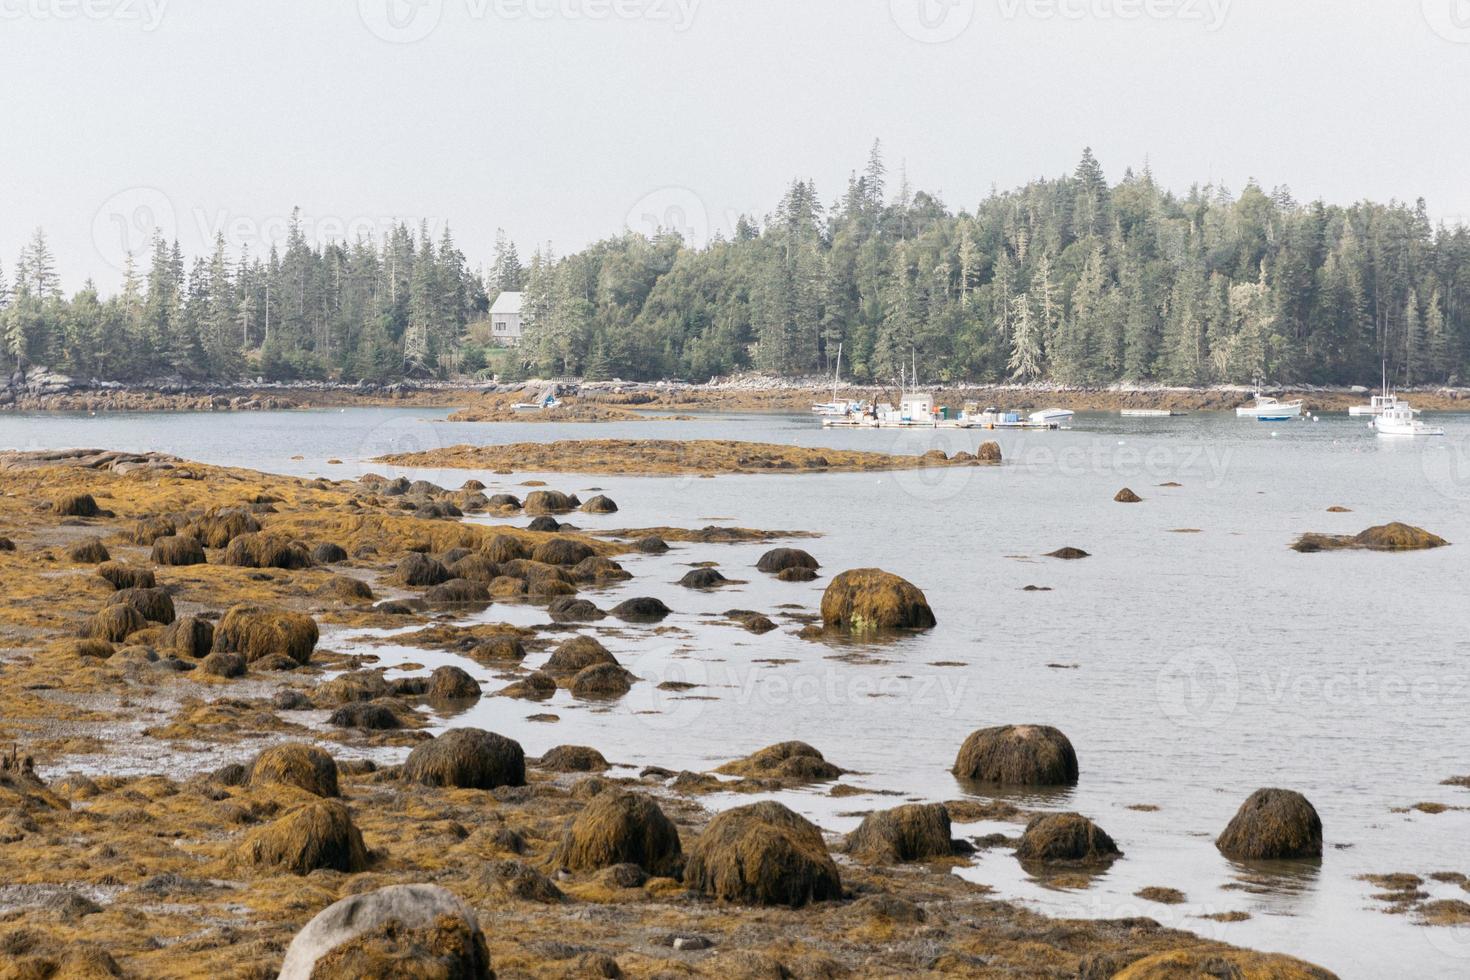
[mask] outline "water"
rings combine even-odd
[[[68,416],[0,415],[0,447],[156,449],[195,459],[309,476],[396,472],[370,456],[458,443],[588,438],[730,438],[895,451],[958,450],[995,437],[1009,460],[1005,467],[884,474],[731,476],[714,479],[540,475],[569,492],[601,487],[623,507],[618,515],[571,518],[588,529],[713,523],[822,532],[808,547],[832,574],[849,567],[883,566],[924,588],[940,622],[937,630],[880,647],[834,646],[798,640],[783,604],[816,610],[823,586],[777,583],[751,567],[767,545],[685,545],[662,557],[629,556],[634,581],[588,596],[605,608],[632,595],[658,595],[675,610],[664,631],[602,623],[590,628],[643,682],[616,705],[578,704],[563,693],[544,705],[489,698],[446,724],[483,726],[519,739],[531,755],[563,743],[594,745],[618,765],[705,769],[785,738],[809,741],[852,774],[845,783],[903,795],[832,799],[820,788],[780,796],[830,830],[850,830],[862,809],[965,796],[947,770],[968,732],[1004,722],[1056,724],[1077,746],[1083,777],[1075,790],[1029,803],[1085,812],[1117,839],[1126,856],[1084,890],[1060,890],[1028,877],[1007,850],[985,853],[961,873],[1053,915],[1111,917],[1141,915],[1232,943],[1304,956],[1349,977],[1470,975],[1470,929],[1430,929],[1384,913],[1363,873],[1466,871],[1467,811],[1393,813],[1423,800],[1470,807],[1470,792],[1438,784],[1470,770],[1463,734],[1470,689],[1464,570],[1470,538],[1470,416],[1436,416],[1448,438],[1397,442],[1371,436],[1361,419],[1262,424],[1209,413],[1159,420],[1082,415],[1072,431],[992,433],[822,430],[806,417],[710,416],[693,422],[574,425],[444,423],[443,411],[359,409],[303,413]],[[1211,843],[1249,792],[1266,785],[1300,789],[1321,812],[1329,845],[1321,863],[1256,873],[1221,858]],[[1297,554],[1286,547],[1302,531],[1354,532],[1392,519],[1422,525],[1460,545],[1416,554]],[[672,584],[696,561],[713,561],[743,584],[704,595]],[[376,646],[388,663],[457,663],[493,688],[494,672],[447,654]],[[412,472],[452,487],[473,476],[498,491],[538,476],[453,470]],[[732,607],[762,610],[784,629],[757,637],[719,618]],[[476,619],[543,624],[538,607],[497,604]],[[1146,885],[1180,888],[1190,901],[1170,908],[1132,897]],[[1073,563],[1039,557],[1064,545],[1084,548],[1094,557]],[[693,700],[655,688],[663,680],[697,682]],[[323,640],[337,650],[368,642],[340,632]],[[1111,499],[1126,484],[1146,500],[1130,507]],[[1200,915],[1248,911],[1246,922],[1222,924]],[[1014,825],[959,825],[964,835],[1016,829]],[[1429,883],[1434,896],[1470,898],[1457,888]],[[556,725],[527,720],[541,711],[559,715]]]

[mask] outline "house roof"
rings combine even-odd
[[[490,310],[491,315],[502,314],[519,314],[522,310],[523,293],[506,291],[499,294]]]

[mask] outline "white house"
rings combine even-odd
[[[491,338],[497,345],[510,347],[519,345],[522,338],[522,307],[523,293],[506,291],[499,294],[490,310],[491,330]]]

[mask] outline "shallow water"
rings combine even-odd
[[[1080,415],[1071,431],[1034,433],[824,431],[804,417],[712,416],[692,422],[586,425],[450,424],[435,410],[358,409],[302,413],[69,416],[0,415],[0,447],[157,449],[208,462],[339,478],[392,469],[365,461],[373,455],[460,443],[590,438],[731,438],[889,451],[959,450],[996,437],[1008,465],[889,474],[648,478],[541,476],[569,492],[601,487],[623,507],[615,516],[569,518],[586,529],[717,523],[823,533],[805,544],[824,564],[824,579],[810,585],[781,584],[751,567],[767,545],[682,545],[664,557],[630,556],[634,582],[588,596],[605,608],[632,595],[658,595],[676,611],[660,630],[605,621],[589,628],[644,682],[615,705],[578,704],[562,692],[544,705],[488,698],[445,724],[485,726],[521,740],[530,755],[562,743],[595,745],[617,764],[705,769],[781,739],[805,739],[853,774],[843,782],[929,801],[965,795],[947,771],[960,742],[976,727],[1015,722],[1055,724],[1073,739],[1082,765],[1080,786],[1039,803],[1088,813],[1121,844],[1126,856],[1085,890],[1059,891],[1027,877],[1007,850],[983,853],[964,874],[1052,914],[1109,917],[1142,915],[1226,941],[1304,956],[1349,977],[1470,975],[1470,929],[1429,929],[1381,911],[1361,873],[1469,871],[1467,812],[1393,813],[1423,800],[1470,807],[1470,792],[1438,783],[1470,772],[1463,727],[1470,696],[1464,562],[1470,531],[1470,416],[1437,416],[1449,438],[1405,443],[1376,438],[1357,420],[1261,424],[1209,413],[1166,420]],[[781,606],[815,610],[828,574],[855,566],[883,566],[925,589],[940,623],[935,631],[880,647],[836,647],[797,640]],[[1222,859],[1211,842],[1251,790],[1272,784],[1302,790],[1322,813],[1329,849],[1320,865],[1248,870]],[[1300,531],[1354,532],[1391,519],[1423,525],[1460,546],[1417,554],[1296,554],[1286,547]],[[900,797],[829,798],[821,788],[781,796],[830,830],[850,830],[853,812],[894,804]],[[712,561],[744,584],[699,594],[673,585],[692,562]],[[456,663],[493,685],[493,671],[445,654],[376,647],[390,662]],[[496,490],[536,477],[455,470],[414,472],[453,487],[474,476]],[[764,611],[784,629],[757,637],[718,618],[731,607]],[[543,624],[537,607],[495,604],[478,619]],[[1145,885],[1180,888],[1190,902],[1172,908],[1132,897]],[[665,679],[701,683],[693,699],[656,690]],[[1093,553],[1078,563],[1039,557],[1067,544]],[[1253,918],[1225,925],[1198,916],[1240,910]],[[1111,502],[1125,484],[1146,500],[1131,506]],[[966,836],[1018,827],[964,824]],[[351,635],[328,634],[325,646],[353,646]],[[527,720],[542,711],[561,717],[555,725]],[[1436,897],[1470,897],[1431,882]]]

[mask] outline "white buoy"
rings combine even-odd
[[[1277,438],[1280,434],[1274,430],[1271,434],[1272,439],[1273,438]]]

